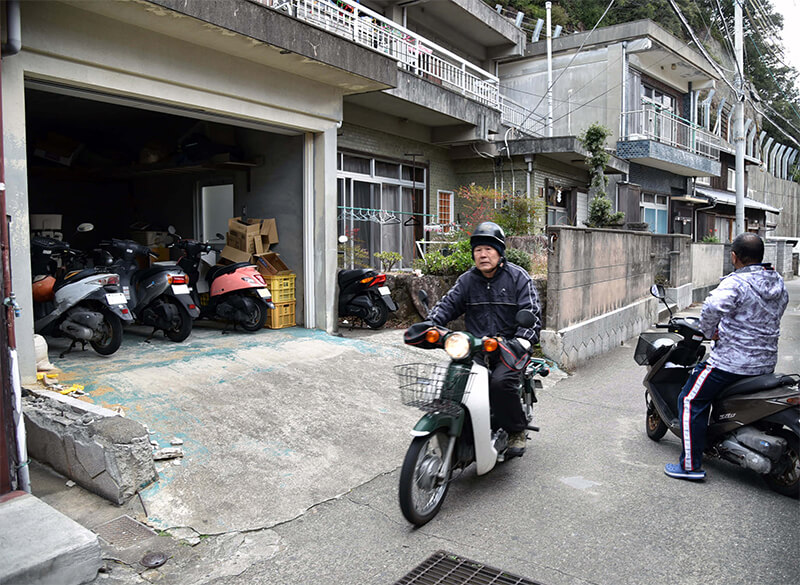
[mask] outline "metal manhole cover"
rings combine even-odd
[[[542,585],[541,583],[517,576],[511,573],[476,562],[445,551],[438,551],[421,564],[395,583],[395,585],[480,585],[488,584],[509,585]]]
[[[126,515],[123,515],[117,518],[99,526],[94,529],[96,534],[110,545],[121,548],[126,548],[157,535],[154,530]]]

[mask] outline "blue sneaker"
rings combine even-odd
[[[695,481],[704,480],[706,476],[706,472],[703,470],[694,470],[688,471],[683,469],[680,464],[669,463],[665,465],[665,469],[664,470],[665,474],[673,478],[691,480]]]

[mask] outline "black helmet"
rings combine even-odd
[[[496,249],[501,256],[504,256],[505,248],[505,235],[501,227],[495,223],[486,221],[478,225],[470,238],[470,242],[473,253],[476,246],[483,245],[487,245]]]

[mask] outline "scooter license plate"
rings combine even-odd
[[[261,289],[257,289],[257,292],[261,298],[271,298],[271,294],[268,289],[262,288]]]
[[[390,290],[388,286],[380,286],[379,289],[378,289],[381,294],[385,296],[390,295]]]
[[[123,293],[110,293],[106,295],[106,300],[109,305],[121,305],[127,303],[127,299]]]
[[[190,290],[188,285],[182,284],[178,284],[176,285],[172,285],[172,290],[173,294],[177,295],[186,294],[186,295],[190,294]]]

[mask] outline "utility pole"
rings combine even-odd
[[[553,137],[553,91],[552,86],[553,82],[552,59],[552,42],[551,19],[551,1],[545,2],[546,12],[546,35],[547,57],[547,93],[548,105],[547,128],[547,137]]]
[[[743,15],[740,0],[733,0],[735,16],[735,50],[737,65],[736,83],[737,97],[734,116],[735,170],[736,203],[735,224],[736,235],[744,233],[746,228],[745,223],[745,208],[744,204],[745,194],[745,180],[744,165],[745,147],[744,122],[744,87],[743,38]]]

